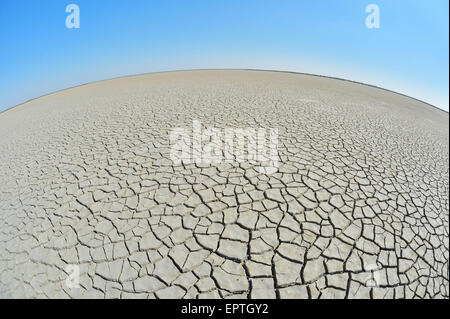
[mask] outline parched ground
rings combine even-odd
[[[0,114],[0,297],[191,298],[413,298],[449,297],[449,115],[428,105],[394,93],[355,83],[320,77],[278,72],[228,70],[171,72],[122,78],[95,83],[50,94]],[[279,169],[273,175],[262,174],[250,163],[174,166],[170,158],[169,132],[174,127],[192,128],[192,120],[200,120],[206,127],[231,128],[253,127],[279,128]],[[79,265],[79,288],[70,288],[67,283],[73,274],[69,265]]]

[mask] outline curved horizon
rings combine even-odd
[[[65,23],[69,16],[66,10],[67,3],[4,0],[0,4],[0,31],[2,42],[0,54],[0,111],[9,109],[36,97],[87,83],[130,75],[173,70],[202,69],[256,69],[293,72],[331,77],[371,85],[411,97],[449,112],[449,34],[448,1],[438,0],[432,3],[424,3],[419,0],[405,1],[376,0],[380,13],[379,28],[369,28],[366,23],[367,16],[367,0],[311,3],[288,0],[277,2],[250,2],[229,1],[208,2],[197,0],[189,4],[181,1],[167,3],[139,0],[131,2],[74,0],[73,4],[79,7],[80,23],[79,28],[72,28]]]
[[[170,70],[158,71],[124,75],[115,77],[92,81],[57,90],[40,95],[0,111],[0,114],[40,98],[64,91],[79,87],[101,82],[124,78],[155,74],[161,73],[178,72],[201,71],[221,71],[219,70],[250,71],[275,72],[296,74],[310,76],[321,77],[336,80],[350,82],[352,83],[371,87],[406,97],[432,107],[445,113],[450,113],[446,110],[427,102],[409,95],[386,88],[381,87],[368,83],[361,82],[348,79],[325,75],[308,73],[295,71],[271,69],[238,68],[194,68],[192,69],[184,69]]]

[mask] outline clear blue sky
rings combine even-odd
[[[138,0],[119,1],[107,0],[0,0],[0,111],[35,97],[61,89],[93,81],[119,76],[165,70],[200,68],[253,68],[286,70],[334,76],[376,85],[421,99],[446,110],[449,108],[449,0],[369,0],[340,0],[290,1],[246,0],[160,1]],[[73,2],[81,8],[81,29],[66,29],[65,24],[66,17],[65,6]],[[380,8],[380,29],[368,29],[365,25],[365,6],[375,2]]]

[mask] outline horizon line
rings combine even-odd
[[[0,112],[2,114],[10,110],[18,107],[34,100],[60,92],[87,85],[106,81],[130,77],[147,75],[154,74],[174,72],[199,71],[218,71],[222,70],[237,71],[250,71],[273,72],[287,73],[311,76],[326,78],[336,80],[344,81],[356,84],[367,86],[403,96],[430,106],[445,113],[449,114],[450,112],[420,99],[395,91],[372,84],[331,76],[294,71],[285,70],[269,69],[238,68],[192,68],[190,69],[182,69],[158,71],[140,73],[123,75],[115,77],[92,81],[77,85],[57,90],[32,98],[8,108]]]

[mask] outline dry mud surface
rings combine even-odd
[[[0,297],[77,298],[411,298],[449,297],[449,114],[413,99],[369,86],[333,79],[290,73],[228,70],[171,72],[128,77],[94,83],[54,93],[31,101],[0,114]],[[250,127],[279,128],[279,168],[274,174],[262,174],[250,163],[193,164],[174,166],[170,158],[169,131],[176,127],[192,128],[192,120],[200,120],[205,127],[231,128]],[[79,265],[79,289],[70,284],[76,273],[69,265]]]

